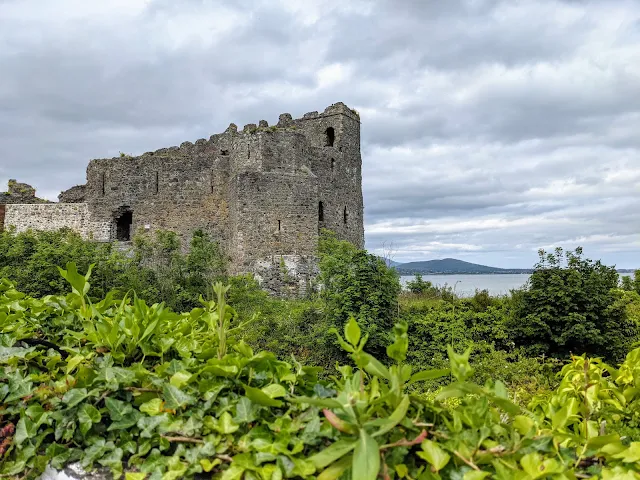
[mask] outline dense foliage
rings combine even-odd
[[[399,276],[394,269],[389,268],[382,259],[356,247],[348,242],[338,240],[334,233],[325,230],[319,245],[319,265],[320,269],[319,282],[322,286],[322,298],[325,303],[328,315],[339,328],[353,315],[371,337],[371,348],[378,352],[384,349],[387,339],[387,334],[391,328],[397,315],[398,297],[400,290]]]
[[[130,480],[190,478],[205,471],[219,479],[271,480],[285,478],[349,479],[402,478],[523,479],[640,478],[640,442],[619,436],[637,432],[640,415],[640,350],[632,351],[619,369],[585,357],[576,357],[563,368],[559,389],[534,399],[525,409],[512,402],[502,381],[490,381],[482,386],[467,381],[474,371],[468,362],[469,351],[459,355],[449,348],[449,369],[416,371],[406,362],[409,345],[406,322],[398,322],[393,329],[392,342],[386,349],[388,364],[365,352],[367,337],[352,318],[336,338],[351,359],[330,382],[317,379],[317,369],[282,361],[267,352],[256,353],[237,337],[244,325],[226,302],[227,287],[214,284],[215,302],[202,299],[199,307],[179,315],[161,304],[148,305],[134,295],[117,301],[111,293],[99,301],[90,299],[89,273],[81,276],[73,263],[60,273],[71,285],[72,293],[35,299],[20,293],[7,280],[0,283],[0,443],[0,468],[3,476],[35,478],[49,462],[56,468],[77,460],[86,468],[102,466]],[[449,374],[453,379],[433,400],[409,393],[410,387]]]
[[[564,252],[560,248],[553,253],[540,252],[540,260],[530,278],[528,287],[514,296],[514,312],[509,328],[517,345],[525,347],[529,353],[566,357],[573,353],[589,353],[615,360],[623,359],[638,334],[638,325],[628,317],[624,302],[620,301],[614,291],[618,286],[618,275],[614,268],[582,258],[582,251],[579,247],[575,252]]]
[[[131,252],[118,251],[112,243],[101,243],[82,240],[80,235],[70,230],[61,230],[54,232],[33,231],[18,233],[10,231],[0,232],[0,278],[9,278],[22,291],[36,297],[66,292],[66,287],[56,268],[72,261],[84,272],[94,263],[90,295],[100,299],[112,290],[119,290],[122,295],[131,290],[135,290],[139,297],[149,302],[162,302],[178,311],[196,307],[200,294],[207,293],[213,281],[226,278],[226,260],[217,242],[212,241],[205,233],[194,231],[188,254],[181,251],[179,239],[175,233],[159,231],[155,237],[135,236]]]

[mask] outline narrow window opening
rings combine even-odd
[[[124,211],[116,220],[116,239],[119,241],[130,241],[131,237],[132,215],[132,211]]]
[[[335,167],[335,159],[333,158],[331,158],[331,170],[334,171]]]
[[[324,213],[323,202],[320,201],[318,205],[318,220],[321,222],[325,221],[324,220]]]
[[[106,186],[106,182],[105,173],[102,173],[101,176],[101,193],[103,197],[105,194]]]
[[[247,158],[250,159],[251,154],[249,145],[247,145]]]
[[[159,192],[159,173],[157,172],[155,172],[155,194],[158,194]]]
[[[281,231],[281,220],[278,220],[278,231]]]
[[[347,224],[348,218],[348,214],[346,205],[343,212],[343,220],[344,224]]]
[[[334,145],[335,137],[334,127],[330,127],[326,129],[326,146],[330,146],[332,147]]]

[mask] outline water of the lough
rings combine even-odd
[[[508,295],[512,289],[517,289],[525,285],[529,277],[528,274],[450,274],[448,275],[423,275],[423,280],[428,281],[437,286],[444,286],[445,284],[453,288],[455,287],[455,291],[459,296],[464,297],[473,296],[476,289],[480,290],[487,289],[492,296]],[[407,281],[415,279],[413,276],[401,276],[401,283],[404,285]],[[620,274],[621,276],[630,274]]]

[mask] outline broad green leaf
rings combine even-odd
[[[125,480],[145,480],[148,474],[143,472],[126,472],[125,475]]]
[[[219,433],[226,434],[231,434],[239,429],[239,424],[235,423],[230,413],[225,411],[220,417],[217,422],[217,429]]]
[[[482,480],[489,476],[490,476],[490,472],[481,471],[477,470],[470,470],[466,472],[465,473],[463,479],[464,480]]]
[[[221,464],[223,462],[219,459],[215,459],[212,461],[208,459],[200,459],[200,464],[203,470],[208,473],[209,472],[215,467]]]
[[[195,399],[178,388],[172,385],[165,384],[163,388],[163,396],[165,400],[165,408],[172,410],[176,410],[181,408],[194,402]]]
[[[613,456],[615,458],[621,459],[624,463],[633,463],[640,462],[640,442],[631,442],[627,449]]]
[[[261,390],[250,386],[244,385],[245,395],[253,402],[259,405],[267,406],[272,407],[279,407],[283,405],[282,401],[274,399],[269,396]]]
[[[334,408],[341,409],[343,405],[338,401],[334,399],[309,397],[300,396],[290,399],[290,402],[295,403],[305,403],[310,405],[319,407],[324,408]]]
[[[356,443],[352,464],[352,475],[359,480],[376,480],[380,469],[380,459],[379,448],[376,440],[372,437],[363,429],[360,430],[359,438]]]
[[[242,479],[243,474],[245,470],[244,468],[238,466],[234,466],[233,463],[229,468],[222,473],[220,480],[238,480]]]
[[[254,421],[257,417],[256,409],[254,405],[249,398],[242,396],[236,405],[236,414],[234,420],[239,423],[249,423]]]
[[[360,339],[361,334],[361,330],[358,324],[353,316],[351,316],[345,326],[344,330],[345,338],[352,346],[356,347]]]
[[[101,422],[101,415],[98,409],[87,403],[84,403],[78,411],[78,419],[80,423],[80,429],[84,436],[91,429],[92,425]]]
[[[69,375],[81,362],[85,360],[85,356],[81,355],[76,355],[67,360],[66,374]]]
[[[281,384],[277,384],[273,383],[261,389],[263,392],[271,398],[275,398],[282,397],[286,396],[287,392],[285,388]]]
[[[164,402],[159,398],[155,398],[151,400],[140,405],[139,410],[144,413],[151,416],[160,415],[162,412],[163,404]]]
[[[309,459],[315,466],[317,470],[323,469],[353,450],[358,442],[358,440],[340,439],[332,444],[328,447],[312,456]]]
[[[188,383],[192,376],[189,372],[183,371],[179,371],[172,375],[170,379],[170,384],[177,388],[181,388],[184,385]]]
[[[14,439],[14,443],[19,446],[27,439],[35,436],[37,432],[37,428],[33,421],[26,416],[22,416],[18,422],[16,426]]]
[[[450,459],[450,455],[443,450],[437,443],[430,440],[425,440],[421,443],[422,451],[417,452],[418,456],[419,456],[431,464],[433,468],[436,472],[440,470],[446,466]]]
[[[61,401],[66,404],[68,407],[72,407],[78,404],[87,398],[88,393],[86,388],[82,388],[78,389],[73,389],[66,392]]]

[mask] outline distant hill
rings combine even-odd
[[[429,274],[502,274],[525,273],[531,273],[533,269],[506,269],[487,266],[463,261],[451,258],[445,258],[446,259],[413,262],[391,265],[402,275]]]

